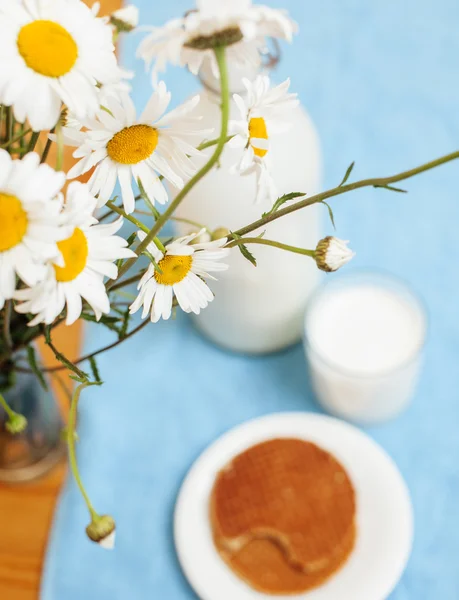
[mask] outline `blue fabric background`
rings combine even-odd
[[[82,473],[97,509],[113,514],[118,524],[117,549],[107,553],[85,540],[86,510],[72,480],[66,486],[56,514],[42,586],[42,600],[190,600],[196,598],[182,576],[174,555],[171,533],[172,509],[182,478],[198,454],[221,433],[247,419],[274,411],[316,410],[308,384],[301,346],[266,358],[249,358],[222,352],[199,337],[183,314],[176,321],[148,328],[134,340],[99,359],[106,385],[83,394],[81,410],[79,457]],[[293,46],[284,48],[284,59],[276,77],[280,80],[288,75],[318,127],[323,146],[327,187],[337,184],[351,160],[357,161],[353,178],[391,174],[456,149],[459,137],[459,3],[455,0],[278,0],[301,24],[301,32]],[[416,540],[410,564],[391,600],[458,600],[459,592],[457,561],[459,554],[459,325],[458,162],[408,182],[409,196],[369,189],[333,201],[339,237],[350,240],[358,254],[350,268],[383,267],[407,279],[424,296],[431,316],[426,366],[415,402],[397,421],[368,431],[396,460],[411,489],[416,515]],[[157,2],[138,0],[142,22],[159,24],[189,8],[188,0]],[[140,108],[150,94],[149,79],[143,75],[143,65],[132,57],[139,38],[132,36],[124,45],[123,64],[138,71],[134,97]],[[165,76],[177,103],[198,86],[192,77],[172,68]],[[88,331],[87,348],[95,348],[110,339],[94,327]]]

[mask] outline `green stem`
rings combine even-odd
[[[171,221],[172,220],[179,222],[182,222],[190,225],[199,229],[199,230],[204,229],[210,234],[212,233],[210,229],[204,225],[190,219],[181,217],[171,217]]]
[[[56,134],[57,149],[56,158],[56,171],[62,171],[64,156],[64,143],[63,136],[62,127],[60,123],[58,123],[55,128]]]
[[[27,130],[24,129],[24,125],[19,124],[18,133],[18,135],[22,135],[19,139],[19,152],[21,155],[25,152],[26,146],[26,142],[25,135],[27,135],[27,133],[31,131],[31,129],[27,129]]]
[[[31,130],[30,128],[22,132],[7,142],[1,145],[0,146],[1,149],[6,149],[11,145],[21,140],[32,131]]]
[[[89,382],[85,382],[77,386],[74,392],[71,402],[67,430],[67,441],[70,467],[76,482],[88,508],[92,521],[101,518],[95,510],[83,485],[80,475],[77,462],[75,448],[75,429],[78,403],[80,396],[82,390],[92,384]]]
[[[150,232],[150,229],[132,215],[128,215],[124,210],[116,206],[112,201],[108,201],[106,205],[114,212],[122,216],[126,219],[132,223],[138,228],[147,234]],[[165,253],[166,249],[160,240],[156,236],[153,241],[157,247],[161,252]]]
[[[197,228],[199,230],[204,229],[210,234],[212,233],[211,229],[204,225],[188,218],[171,216],[170,220],[174,221],[179,222],[185,223]],[[134,213],[146,216],[151,216],[151,212],[136,209]]]
[[[0,392],[0,404],[4,409],[8,416],[11,421],[12,418],[13,420],[16,415],[15,411],[13,411],[5,399],[4,397]]]
[[[6,107],[2,104],[0,106],[0,139],[2,143],[4,142],[6,138],[5,139],[3,128],[3,124],[5,117],[5,111]]]
[[[113,286],[110,291],[113,292],[119,289],[127,286],[131,284],[139,281],[142,277],[144,273],[142,272],[135,275],[122,281],[118,281]]]
[[[134,213],[141,215],[147,216],[151,217],[152,216],[152,212],[151,211],[147,211],[139,209],[135,209]],[[158,215],[159,217],[159,214]]]
[[[113,214],[113,210],[109,210],[104,213],[104,214],[99,217],[97,217],[98,222],[100,223],[104,221],[108,218]]]
[[[128,339],[136,334],[142,329],[150,323],[149,319],[145,319],[135,328],[128,333],[123,337],[110,344],[99,349],[89,354],[80,357],[74,361],[74,364],[78,364],[116,347]],[[64,365],[57,365],[52,367],[42,368],[42,371],[51,373],[65,369],[67,367]],[[18,368],[17,370],[20,372],[32,372],[28,369]],[[91,382],[87,382],[86,385],[95,385]]]
[[[219,142],[219,138],[218,138],[202,143],[198,146],[197,145],[197,150],[201,151],[213,146],[217,145]],[[228,135],[225,140],[225,144],[229,142],[234,136],[235,135]]]
[[[48,157],[49,152],[52,144],[52,140],[48,137],[43,153],[41,158],[40,163],[45,163]],[[51,134],[55,132],[55,128],[53,128],[50,132]]]
[[[322,202],[330,198],[358,189],[366,187],[382,187],[408,179],[422,173],[430,170],[459,158],[459,150],[448,154],[419,166],[392,176],[387,177],[367,179],[345,185],[341,185],[329,190],[315,195],[285,207],[258,220],[242,228],[235,232],[238,236],[243,236],[281,217],[311,205]]]
[[[308,256],[314,259],[315,255],[315,251],[313,250],[305,249],[289,245],[279,242],[272,240],[261,238],[256,237],[252,238],[245,238],[237,239],[232,241],[226,245],[227,248],[231,248],[238,245],[245,244],[257,244],[271,246],[294,253]]]
[[[140,221],[131,215],[129,215],[121,208],[116,206],[112,201],[108,201],[106,205],[114,212],[122,216],[126,219],[132,223],[139,229],[145,232],[145,233],[149,233],[150,229],[146,226]]]
[[[14,120],[13,111],[12,107],[8,107],[10,108],[7,108],[6,117],[6,135],[8,142],[7,147],[10,148],[12,141],[13,136]]]
[[[28,148],[27,149],[27,153],[33,152],[37,143],[39,138],[40,132],[33,132],[29,142]]]
[[[13,347],[13,343],[11,335],[10,327],[12,308],[12,300],[6,300],[4,309],[3,332],[3,337],[5,342],[5,346],[7,350],[11,351],[12,347]]]
[[[78,377],[83,380],[87,379],[87,375],[82,371],[76,367],[76,364],[71,361],[62,353],[56,348],[51,340],[50,335],[51,328],[48,332],[48,335],[45,334],[46,328],[44,328],[45,338],[45,342],[50,348],[53,352],[57,360],[62,363],[63,367],[73,372]],[[43,368],[42,371],[46,371]]]
[[[219,138],[214,152],[207,162],[189,181],[177,195],[165,211],[161,214],[145,239],[136,249],[136,253],[140,256],[147,246],[157,235],[166,222],[171,218],[176,209],[187,195],[200,180],[208,174],[217,163],[223,151],[227,140],[230,103],[229,84],[225,51],[225,47],[218,47],[214,50],[220,74],[222,103],[221,106],[221,129]],[[127,260],[118,273],[120,277],[127,272],[136,261],[138,257]]]
[[[140,193],[140,197],[144,200],[144,202],[149,209],[150,210],[150,214],[154,217],[155,221],[159,218],[160,214],[148,196],[142,183],[140,178],[139,177],[137,181]],[[137,196],[136,199],[137,201]]]

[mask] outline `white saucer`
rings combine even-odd
[[[185,479],[177,501],[175,515],[175,543],[180,563],[187,578],[201,600],[259,600],[285,597],[266,595],[253,590],[235,576],[220,558],[214,547],[208,515],[208,502],[216,474],[230,459],[256,443],[275,437],[295,437],[315,442],[338,458],[349,473],[357,492],[357,516],[358,536],[355,549],[346,565],[324,585],[312,591],[285,599],[299,598],[303,600],[385,600],[400,579],[410,554],[413,536],[413,511],[407,487],[394,462],[374,441],[354,426],[327,416],[303,413],[282,413],[260,418],[237,427],[224,435],[208,448],[196,462]]]

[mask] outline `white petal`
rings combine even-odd
[[[118,166],[118,177],[120,184],[124,208],[127,214],[133,213],[135,209],[135,198],[132,187],[132,177],[131,170],[129,166]]]

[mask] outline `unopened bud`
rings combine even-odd
[[[318,268],[327,272],[332,272],[337,270],[352,259],[356,254],[347,247],[348,241],[344,241],[332,236],[328,236],[320,241],[317,246],[315,253],[315,258]]]
[[[212,239],[213,241],[219,239],[227,237],[230,235],[230,231],[227,228],[223,227],[219,227],[212,232]]]
[[[26,429],[27,425],[27,419],[21,414],[13,413],[9,418],[5,425],[7,431],[12,434],[17,434],[21,433]]]
[[[198,244],[207,243],[211,241],[211,236],[207,230],[204,230],[189,243],[194,244]]]
[[[90,539],[106,549],[113,549],[115,545],[115,527],[116,527],[114,519],[108,515],[104,515],[99,517],[94,517],[91,523],[86,528],[86,533]]]
[[[139,20],[139,12],[137,7],[133,5],[128,5],[112,13],[110,18],[110,22],[116,29],[119,33],[124,32],[129,32],[136,28],[138,24]]]

